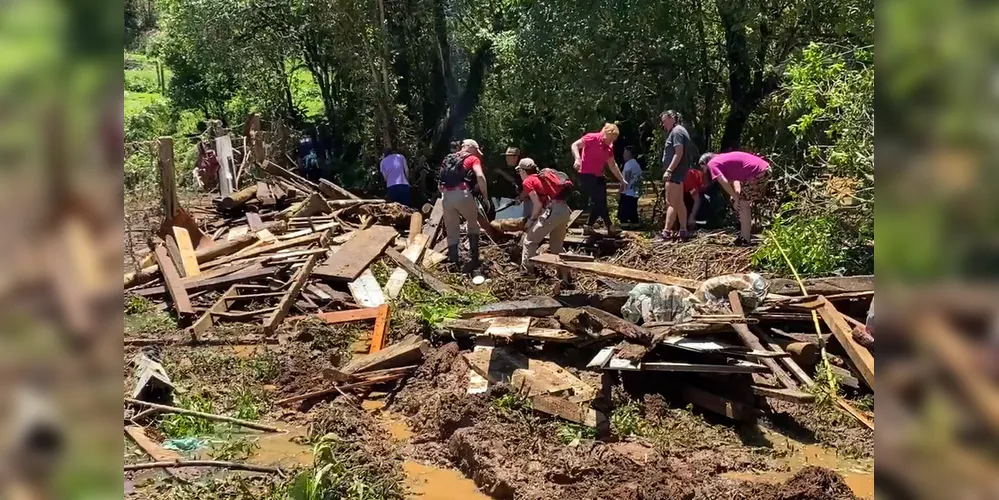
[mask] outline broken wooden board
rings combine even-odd
[[[633,371],[654,371],[677,372],[740,374],[765,373],[769,370],[766,366],[745,361],[741,361],[728,365],[675,362],[640,362],[614,357],[606,364],[605,369],[610,370]]]
[[[737,333],[744,345],[750,349],[761,351],[766,350],[755,335],[750,331],[748,325],[740,323],[733,323],[731,326]],[[798,390],[799,386],[791,376],[785,371],[781,367],[774,359],[762,358],[761,362],[767,366],[784,386],[789,389]],[[729,295],[729,303],[732,310],[737,315],[744,316],[744,313],[738,291],[732,290]]]
[[[456,294],[457,292],[450,286],[435,277],[405,257],[393,248],[390,247],[385,249],[385,254],[398,264],[408,273],[416,277],[430,288],[439,293],[444,294]]]
[[[199,339],[213,327],[218,323],[213,313],[224,312],[228,311],[229,303],[227,299],[234,297],[238,295],[238,289],[233,285],[212,305],[210,309],[202,314],[197,321],[196,320],[190,329],[195,339]]]
[[[357,234],[345,243],[341,247],[334,255],[321,266],[317,267],[313,273],[317,276],[323,278],[342,281],[352,281],[357,279],[361,274],[384,250],[395,238],[398,234],[394,228],[383,226],[374,226]]]
[[[181,277],[185,277],[186,276],[183,265],[183,258],[174,235],[171,230],[171,232],[163,237],[163,243],[167,251],[168,256],[170,257],[175,267],[178,271]]]
[[[160,444],[149,438],[142,427],[135,425],[129,425],[124,427],[124,433],[147,455],[157,462],[172,462],[185,459],[179,452],[163,448]],[[198,474],[193,469],[181,468],[164,468],[165,472],[169,475],[184,481],[189,482],[197,478]]]
[[[547,395],[537,395],[530,398],[531,408],[536,411],[559,417],[568,421],[594,428],[602,427],[607,425],[607,420],[605,415],[592,408],[588,404],[574,403],[557,396]]]
[[[761,351],[749,349],[744,347],[715,341],[708,339],[697,339],[678,336],[671,336],[665,338],[660,341],[661,344],[695,352],[716,353],[728,355],[747,356],[761,358],[776,358],[787,357],[789,353],[765,350]]]
[[[291,308],[312,272],[315,265],[319,257],[318,255],[312,255],[304,265],[296,273],[292,279],[286,294],[279,302],[275,311],[272,312],[264,322],[264,330],[265,334],[273,334]]]
[[[754,395],[766,397],[790,402],[798,404],[805,404],[814,402],[815,398],[813,394],[807,393],[800,391],[753,385],[751,388]]]
[[[406,249],[402,252],[401,257],[413,263],[419,262],[428,241],[428,237],[421,233],[411,233],[410,239]],[[386,284],[385,291],[386,295],[392,299],[397,298],[410,274],[405,268],[400,267],[393,270]],[[414,218],[420,214],[415,212]]]
[[[521,300],[501,302],[485,305],[475,310],[461,314],[461,318],[471,318],[495,316],[524,316],[545,317],[553,315],[557,310],[563,307],[558,301],[551,297],[540,296]]]
[[[182,227],[174,227],[173,232],[175,241],[179,250],[185,277],[192,277],[200,274],[200,270],[196,254],[188,230]]]
[[[377,307],[383,305],[386,301],[381,288],[372,272],[366,268],[355,281],[348,283],[348,287],[357,304],[363,307]]]
[[[874,391],[874,359],[871,353],[853,339],[852,330],[839,311],[829,301],[823,301],[822,307],[817,310],[823,320],[828,326],[837,340],[846,352],[867,386]]]
[[[469,370],[468,373],[469,378],[468,387],[466,393],[470,395],[480,394],[487,392],[490,384],[488,380],[477,373],[473,370]],[[476,342],[473,352],[491,351],[494,347],[489,341],[489,339],[484,339],[480,342]]]
[[[349,191],[334,183],[326,179],[320,179],[319,184],[319,188],[321,192],[331,199],[356,200],[360,198]]]
[[[370,344],[369,355],[383,350],[386,336],[388,331],[390,318],[389,307],[387,304],[381,304],[378,309]]]
[[[680,388],[682,397],[691,403],[702,408],[737,421],[750,421],[754,419],[758,411],[747,405],[711,393],[688,385]]]
[[[654,273],[598,262],[579,262],[563,261],[556,255],[546,253],[534,257],[530,260],[535,263],[567,269],[594,273],[598,275],[631,280],[648,283],[659,283],[677,286],[690,290],[695,290],[701,284],[696,281]]]
[[[423,234],[427,236],[427,246],[431,248],[435,244],[440,232],[440,228],[444,213],[442,199],[438,198],[433,207],[428,219],[423,228]]]
[[[165,247],[158,244],[154,251],[155,259],[162,273],[166,289],[172,300],[178,315],[193,315],[195,312],[189,298],[187,291],[173,262],[167,254]]]
[[[587,313],[590,317],[600,323],[603,328],[612,330],[617,333],[627,338],[643,345],[649,345],[653,339],[653,334],[645,329],[607,312],[590,306],[585,306],[580,308]]]
[[[170,401],[174,388],[171,380],[161,363],[152,359],[141,350],[130,360],[134,370],[135,383],[130,397],[134,399],[140,399],[152,401]]]
[[[265,229],[266,228],[259,214],[252,212],[247,212],[246,215],[247,222],[250,230],[256,233]]]
[[[526,335],[530,327],[531,321],[531,317],[498,317],[491,320],[489,325],[483,335],[491,337],[497,337],[511,339],[516,335]]]
[[[874,291],[875,275],[865,275],[863,276],[829,277],[805,279],[803,283],[809,294],[820,295],[854,292]],[[769,293],[773,294],[794,296],[801,295],[801,288],[795,280],[775,279],[770,281]]]
[[[608,346],[600,350],[591,360],[586,367],[589,368],[603,368],[610,360],[614,355],[616,348],[615,346]]]
[[[410,335],[399,342],[372,354],[357,356],[345,367],[341,371],[348,374],[356,374],[371,371],[417,364],[430,349],[428,342],[416,335]]]
[[[586,338],[563,329],[546,328],[531,326],[526,334],[515,334],[513,338],[516,340],[521,340],[540,341],[556,343],[576,343]]]
[[[314,317],[332,324],[374,319],[379,315],[380,307],[370,307],[367,308],[328,312],[316,314],[311,316],[300,316],[289,319],[292,320],[303,319],[309,317]]]
[[[478,352],[466,353],[463,358],[472,370],[484,377],[492,383],[504,383],[529,397],[546,394],[567,396],[574,402],[582,402],[589,401],[596,397],[596,390],[555,363],[526,357],[511,347],[497,347],[488,352]]]
[[[221,197],[227,197],[236,191],[235,180],[235,162],[233,154],[233,150],[230,136],[227,134],[215,138],[216,146],[215,150],[219,164],[219,186]]]

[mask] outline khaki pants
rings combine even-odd
[[[522,265],[527,271],[532,271],[534,267],[529,259],[537,255],[538,248],[546,236],[549,238],[549,251],[553,254],[563,254],[563,243],[568,230],[568,226],[571,215],[571,211],[564,201],[553,201],[543,212],[538,221],[534,222],[532,226],[527,228],[522,247]],[[568,272],[560,269],[560,274],[564,280],[568,278]]]
[[[448,246],[458,245],[460,241],[460,231],[461,219],[466,220],[469,235],[476,235],[480,233],[480,229],[477,218],[478,208],[476,201],[470,191],[457,189],[442,192],[443,217],[445,226]]]

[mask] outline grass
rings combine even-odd
[[[176,439],[209,436],[216,434],[216,426],[215,422],[198,417],[189,415],[170,414],[160,424],[160,429],[165,436]],[[208,413],[215,413],[213,401],[202,394],[184,395],[179,396],[178,407]]]
[[[124,306],[124,333],[126,337],[141,337],[145,336],[158,337],[176,330],[177,326],[176,320],[165,312],[157,310],[152,303],[142,297],[130,296],[125,299]]]
[[[610,417],[611,429],[614,434],[621,437],[632,436],[647,436],[649,429],[648,424],[642,416],[642,409],[638,402],[629,402],[615,408],[612,412]]]
[[[581,441],[595,439],[597,435],[597,430],[587,426],[564,422],[560,422],[556,428],[555,435],[559,441],[566,445],[572,445]]]
[[[381,468],[374,465],[370,456],[360,449],[359,445],[341,440],[333,435],[327,435],[318,440],[314,448],[314,462],[313,467],[298,474],[289,485],[286,491],[287,497],[296,500],[342,499],[351,500],[400,500],[406,496],[397,465],[394,469]]]

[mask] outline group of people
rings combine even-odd
[[[746,152],[706,153],[694,161],[692,141],[678,112],[670,110],[661,114],[661,123],[667,136],[661,160],[664,167],[663,182],[666,187],[666,221],[661,236],[664,240],[687,240],[701,204],[702,195],[711,182],[717,182],[730,198],[740,222],[740,233],[736,245],[749,245],[751,240],[752,204],[763,196],[770,166],[766,160]],[[617,125],[606,123],[600,131],[586,134],[570,145],[579,189],[589,198],[589,214],[583,233],[592,234],[594,224],[603,221],[610,236],[620,232],[609,216],[605,168],[618,181],[620,193],[618,219],[625,224],[639,223],[638,209],[643,173],[633,146],[623,149],[624,168],[619,170],[614,153],[614,143],[621,134]],[[555,169],[540,168],[532,158],[522,158],[519,149],[511,148],[506,151],[506,161],[520,176],[520,198],[524,205],[525,232],[522,244],[522,266],[530,272],[534,269],[531,261],[544,239],[548,238],[550,253],[561,254],[572,212],[565,201],[576,185],[565,174]],[[466,139],[455,145],[441,164],[439,186],[442,198],[443,219],[447,235],[447,260],[458,266],[461,220],[467,221],[471,269],[479,267],[480,203],[488,210],[488,188],[482,162],[483,151],[475,140]],[[409,170],[404,156],[386,149],[380,167],[387,186],[387,200],[410,205]]]

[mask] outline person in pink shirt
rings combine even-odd
[[[752,220],[752,206],[754,202],[762,199],[766,191],[766,183],[770,173],[770,164],[762,158],[746,152],[735,151],[721,154],[706,153],[700,157],[700,167],[707,170],[712,180],[717,181],[731,198],[733,206],[736,210],[740,221],[740,236],[734,241],[737,246],[748,246],[751,242]]]
[[[618,229],[611,221],[607,205],[607,191],[603,168],[608,167],[621,186],[622,191],[627,189],[628,185],[616,163],[613,150],[613,144],[620,134],[618,126],[607,122],[599,132],[588,133],[572,144],[571,149],[574,159],[574,165],[579,175],[580,188],[589,197],[589,208],[590,212],[587,224],[584,229],[584,234],[593,234],[593,225],[599,217],[604,220],[609,235],[618,234]]]

